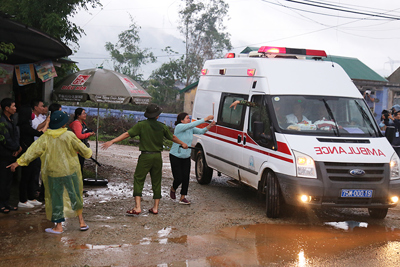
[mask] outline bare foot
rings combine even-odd
[[[59,232],[63,232],[62,224],[61,223],[57,223],[55,227],[51,229],[54,231]]]
[[[78,217],[79,223],[81,228],[84,227],[86,227],[87,226],[83,218],[82,214],[78,215]]]

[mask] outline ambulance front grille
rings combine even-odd
[[[331,181],[350,182],[378,182],[384,179],[384,174],[385,164],[383,163],[343,163],[329,162],[325,162],[323,167],[328,177]],[[352,170],[356,170],[356,169],[365,171],[365,175],[355,176],[351,175],[350,172]]]

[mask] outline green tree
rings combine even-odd
[[[176,82],[182,81],[184,74],[184,58],[183,56],[178,59],[174,60],[170,59],[169,63],[163,63],[160,68],[153,71],[147,82],[147,91],[152,97],[152,102],[157,104],[163,107],[165,112],[177,112],[182,109],[180,101],[177,101],[178,90],[175,86]],[[179,54],[175,52],[168,47],[164,51],[170,54]]]
[[[179,28],[180,32],[184,35],[186,48],[184,66],[185,64],[185,82],[186,86],[194,82],[198,79],[203,65],[206,60],[222,57],[224,51],[232,48],[230,40],[230,34],[224,31],[226,28],[223,23],[225,18],[227,18],[227,14],[229,6],[222,0],[210,0],[206,1],[196,0],[183,0],[184,4],[179,13],[181,19]]]
[[[101,6],[100,0],[42,0],[38,1],[28,0],[0,0],[0,11],[5,13],[17,21],[40,30],[62,41],[67,44],[73,43],[79,47],[78,41],[84,32],[82,28],[68,20],[73,16],[81,9],[88,10],[88,6],[94,7]]]
[[[7,55],[5,54],[12,54],[15,47],[12,43],[8,43],[0,42],[0,60],[5,60],[7,59]]]
[[[131,16],[131,23],[128,30],[124,31],[118,35],[119,39],[117,43],[113,44],[109,42],[106,43],[105,47],[108,52],[109,50],[114,66],[114,70],[121,73],[126,75],[139,82],[143,82],[143,74],[140,73],[140,67],[145,64],[150,63],[156,62],[156,58],[152,52],[149,52],[149,49],[145,48],[143,49],[139,47],[140,39],[139,33],[140,27],[134,21]]]

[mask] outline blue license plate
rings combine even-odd
[[[361,198],[371,198],[372,196],[373,190],[369,190],[353,189],[342,189],[341,193],[341,197]]]

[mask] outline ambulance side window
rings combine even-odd
[[[244,113],[245,113],[246,107],[242,105],[237,105],[236,109],[230,108],[230,106],[234,101],[239,100],[247,100],[249,96],[242,95],[222,94],[221,99],[219,114],[218,120],[218,124],[224,126],[242,131],[243,127]]]
[[[271,127],[270,118],[268,110],[268,105],[265,96],[261,95],[256,95],[252,97],[251,102],[255,103],[254,107],[250,107],[248,122],[248,133],[251,138],[258,144],[264,147],[271,148],[273,145],[271,137]]]

